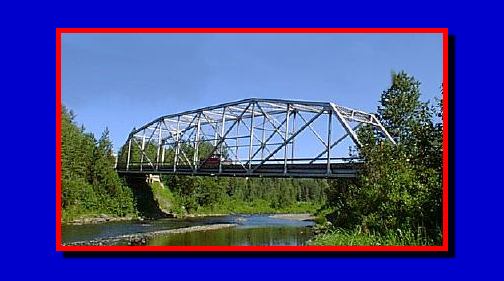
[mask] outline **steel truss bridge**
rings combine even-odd
[[[291,177],[324,178],[354,177],[363,162],[354,152],[361,146],[357,132],[363,124],[371,125],[381,138],[394,142],[375,115],[327,102],[319,102],[252,98],[159,117],[151,122],[131,132],[126,143],[121,150],[116,168],[120,174],[158,174],[263,177]]]

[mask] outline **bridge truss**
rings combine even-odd
[[[121,173],[238,176],[337,178],[338,177],[353,177],[362,163],[361,159],[352,153],[352,148],[357,149],[361,144],[358,138],[357,130],[364,124],[368,124],[386,139],[395,142],[376,117],[376,115],[326,102],[317,102],[254,98],[163,116],[131,132],[125,145],[120,152],[117,169]]]

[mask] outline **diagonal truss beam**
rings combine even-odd
[[[224,142],[225,138],[231,131],[234,127],[239,121],[247,111],[247,110],[250,106],[250,102],[245,109],[237,118],[228,129],[222,136],[215,146],[213,148],[209,154],[209,155],[201,164],[202,167],[215,152],[219,146],[220,145]]]
[[[311,123],[308,127],[318,139],[324,146],[327,146],[326,142],[322,139],[322,138],[311,125]],[[299,113],[298,112],[298,116],[306,123],[307,122],[305,118]],[[329,118],[331,118],[330,116]]]
[[[320,160],[322,156],[328,152],[328,150],[332,149],[338,144],[350,135],[347,133],[344,134],[344,135],[331,144],[329,148],[326,147],[325,149],[309,162],[309,164],[313,164],[316,160]],[[361,123],[351,129],[355,130],[354,131],[358,129],[362,124],[363,123]]]
[[[336,113],[336,116],[339,121],[348,134],[352,139],[356,145],[360,148],[362,145],[358,138],[356,133],[355,132],[350,126],[346,119],[345,119],[343,115],[334,104],[331,103],[331,107],[332,107],[334,113]]]
[[[253,172],[255,171],[268,160],[281,149],[308,126],[310,124],[318,118],[325,111],[323,110],[322,110],[314,116],[306,123],[293,134],[279,146],[256,166],[252,171]]]
[[[270,134],[268,138],[264,141],[261,140],[261,145],[252,155],[247,163],[247,165],[250,165],[251,160],[255,158],[255,157],[260,151],[265,149],[269,151],[269,150],[266,146],[267,143],[274,137],[275,133],[276,132],[274,132]],[[279,128],[285,124],[286,124],[287,120],[287,118],[283,118],[285,119],[280,123]],[[280,135],[281,136],[283,141],[285,142],[285,138],[284,137]],[[272,154],[271,151],[270,154]]]
[[[238,154],[231,149],[229,149],[230,147],[224,139],[223,145],[225,145],[231,153],[235,156],[241,166],[246,170],[246,168],[243,162],[239,159]],[[218,129],[214,123],[210,123],[210,120],[209,123],[211,127],[212,127],[215,132],[217,132],[218,136],[218,138],[222,138],[223,137],[222,135],[218,133]],[[208,119],[204,112],[202,114],[207,121],[208,121]],[[239,125],[238,123],[237,125]],[[241,122],[241,119],[240,120]]]

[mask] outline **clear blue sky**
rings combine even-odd
[[[76,121],[98,137],[105,128],[109,128],[115,151],[122,145],[133,127],[138,127],[159,116],[240,99],[254,97],[330,101],[342,105],[375,113],[380,94],[390,86],[391,72],[404,70],[421,82],[422,99],[427,100],[439,95],[442,78],[442,38],[440,34],[64,34],[62,40],[62,103],[77,114]]]

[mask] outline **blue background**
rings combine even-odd
[[[245,278],[282,279],[288,276],[306,279],[382,279],[419,280],[469,278],[502,279],[501,243],[502,185],[494,180],[501,170],[502,151],[498,134],[502,118],[502,45],[500,41],[502,9],[478,0],[477,5],[460,3],[456,6],[440,1],[376,1],[372,3],[330,2],[285,3],[231,2],[217,6],[213,4],[190,3],[182,8],[182,2],[166,3],[98,3],[67,1],[59,4],[42,2],[38,3],[3,4],[0,13],[2,33],[2,73],[1,77],[2,109],[4,171],[2,185],[2,275],[10,274],[23,279],[88,279],[97,277],[105,279],[152,279],[225,278],[241,279]],[[236,256],[152,256],[148,257],[97,255],[93,257],[69,257],[55,251],[55,27],[211,27],[447,27],[455,40],[455,86],[450,94],[453,104],[455,132],[451,150],[455,155],[455,172],[452,180],[455,190],[455,238],[454,257],[330,257],[320,256],[300,257]]]

